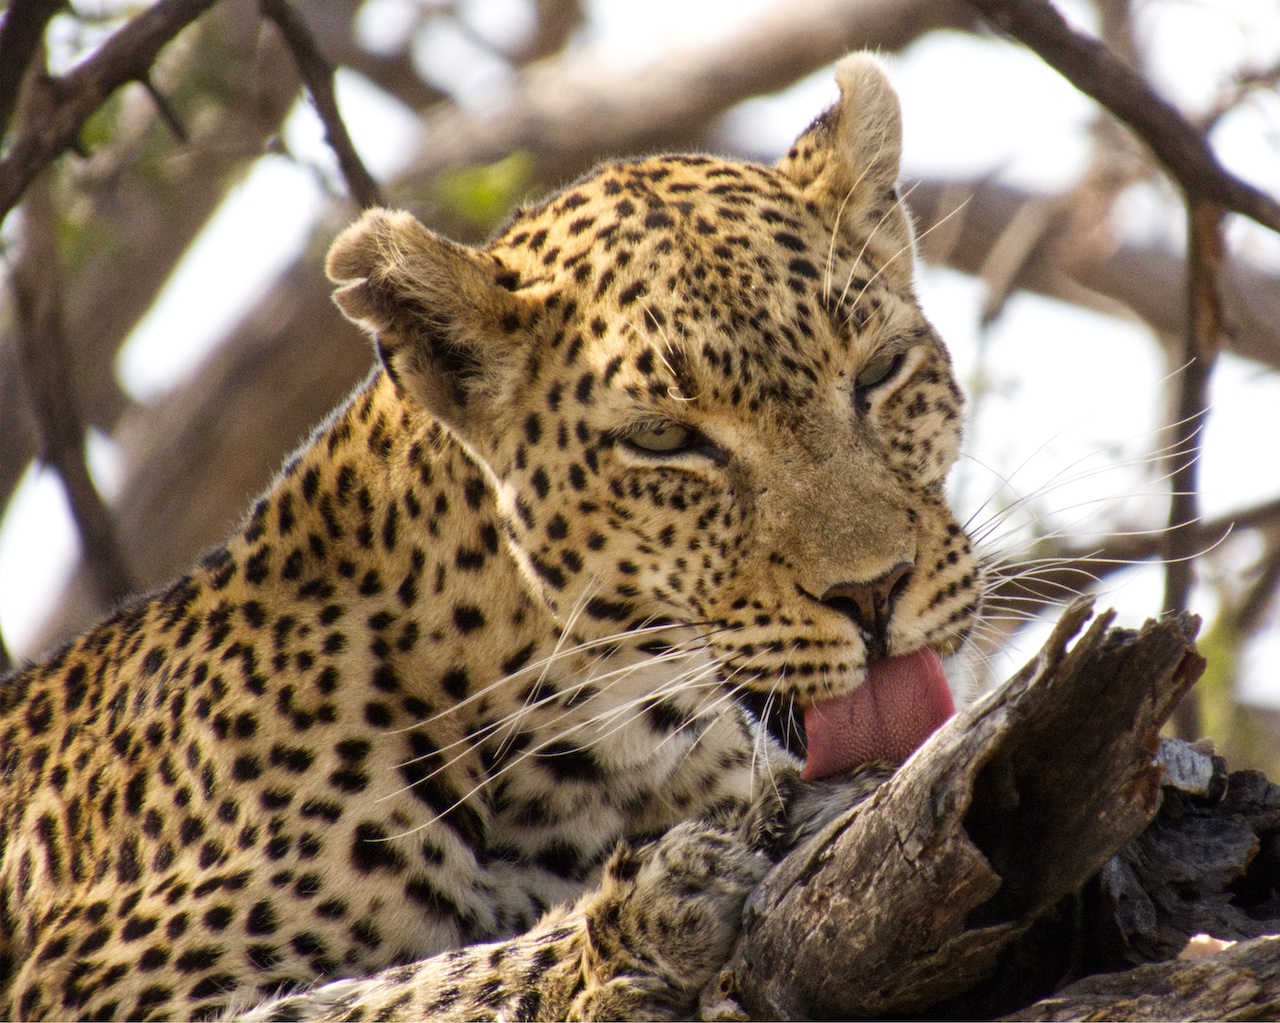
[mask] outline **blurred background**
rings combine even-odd
[[[836,95],[831,62],[854,47],[879,50],[901,95],[905,120],[904,187],[920,233],[919,297],[950,346],[971,400],[966,452],[950,483],[955,504],[998,570],[989,619],[962,672],[975,693],[1036,651],[1057,609],[1076,592],[1094,592],[1129,625],[1162,611],[1169,551],[1194,570],[1189,606],[1204,618],[1201,647],[1211,662],[1189,727],[1212,735],[1233,764],[1280,772],[1280,285],[1280,238],[1242,217],[1228,216],[1221,286],[1226,347],[1214,366],[1198,444],[1199,523],[1168,543],[1169,475],[1190,456],[1170,431],[1186,366],[1185,215],[1181,194],[1128,131],[1026,49],[993,33],[966,3],[924,0],[294,0],[294,8],[337,73],[337,102],[357,149],[387,199],[457,240],[482,241],[516,203],[566,183],[602,158],[668,149],[703,150],[773,161]],[[38,176],[0,227],[0,638],[0,663],[35,656],[89,624],[124,596],[165,582],[229,532],[284,458],[373,365],[369,345],[332,307],[320,263],[331,237],[358,214],[278,29],[250,0],[221,0],[163,48],[148,81],[115,91],[83,128],[80,146]],[[1273,0],[1060,0],[1055,5],[1075,27],[1101,38],[1202,131],[1227,169],[1276,197],[1280,192],[1280,11]],[[54,4],[14,0],[0,27],[32,17],[44,40],[36,64],[57,75],[76,67],[149,5],[101,0]],[[1,147],[39,126],[48,109],[19,101]]]

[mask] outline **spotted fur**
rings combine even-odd
[[[962,402],[945,351],[913,298],[911,226],[895,189],[901,137],[896,99],[874,61],[852,56],[837,71],[843,96],[774,168],[704,156],[663,156],[606,164],[542,204],[521,210],[483,250],[452,245],[404,214],[373,210],[336,240],[327,263],[341,308],[375,337],[381,366],[288,463],[235,536],[162,592],[128,606],[47,660],[0,685],[0,1016],[201,1019],[260,1002],[254,1018],[683,1017],[730,948],[744,896],[795,834],[869,790],[866,778],[811,787],[797,781],[797,763],[758,723],[784,736],[799,706],[860,685],[868,658],[958,645],[978,613],[979,569],[941,490],[958,445]]]

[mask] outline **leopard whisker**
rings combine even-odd
[[[573,734],[588,723],[608,719],[603,716],[594,717],[566,731],[550,735],[535,746],[521,751],[520,755],[504,764],[480,782],[474,785],[447,808],[433,817],[412,828],[393,835],[387,836],[386,840],[408,837],[437,823],[458,807],[463,805],[480,791],[528,758],[546,751],[548,747],[563,742],[565,737]],[[436,775],[458,761],[466,751],[445,765],[437,768],[425,777],[400,788],[398,792],[407,791],[420,782]],[[602,741],[630,723],[629,719],[617,724],[606,733],[586,745]],[[611,674],[622,674],[627,669],[635,669],[635,665],[630,665]],[[423,758],[405,762],[412,763]]]
[[[988,519],[975,524],[976,512],[965,524],[966,530],[979,542],[988,542],[992,529],[1010,519],[1014,513],[1030,506],[1031,501],[1061,489],[1111,472],[1142,465],[1155,464],[1159,456],[1145,456],[1090,468],[1069,476],[1064,475],[1069,469],[1094,456],[1091,454],[1082,457],[1060,471],[1028,494],[1019,494],[1015,501],[993,513]],[[1117,503],[1122,500],[1147,497],[1166,498],[1170,492],[1162,490],[1127,490],[1120,493],[1078,502],[1058,511]],[[1145,481],[1144,485],[1157,485],[1170,479],[1185,465],[1174,465],[1159,476]],[[1010,482],[1007,489],[1017,493]],[[1031,513],[1036,520],[1040,518],[1032,509]],[[983,504],[984,509],[990,502],[992,498]],[[1074,522],[1063,528],[1070,529]]]
[[[539,682],[545,682],[547,674],[555,664],[569,658],[615,646],[621,641],[653,635],[678,629],[706,627],[701,622],[664,622],[659,624],[646,625],[630,631],[578,642],[571,646],[554,649],[550,654],[529,663],[509,674],[501,676],[494,681],[422,720],[393,729],[388,729],[387,734],[402,733],[443,718],[474,704],[509,685],[512,681],[541,671]]]
[[[674,650],[651,656],[648,660],[622,666],[599,675],[589,674],[582,679],[561,688],[550,687],[550,691],[532,701],[527,701],[517,710],[475,730],[449,744],[430,753],[409,759],[395,765],[398,769],[406,767],[459,747],[464,750],[461,754],[435,770],[428,778],[452,766],[479,742],[496,734],[510,724],[513,717],[523,716],[535,709],[563,702],[566,696],[574,694],[589,686],[604,690],[609,689],[624,677],[651,665],[686,659],[690,654],[684,651]],[[576,708],[568,707],[544,726],[551,725],[574,713]],[[433,719],[409,727],[422,727]]]
[[[853,282],[855,271],[879,230],[893,213],[900,207],[905,208],[905,200],[914,189],[915,185],[905,194],[897,197],[894,202],[882,215],[870,232],[856,258],[851,262],[849,274],[844,287],[835,304],[838,307],[843,305]],[[877,268],[864,284],[851,304],[851,308],[856,308],[858,302],[869,287],[883,272],[886,268],[905,252],[915,253],[914,242],[909,241],[907,245],[900,247],[893,255]]]
[[[1018,495],[1018,499],[1006,508],[995,513],[991,518],[1004,518],[1011,509],[1022,505],[1031,499],[1051,492],[1062,486],[1092,478],[1109,471],[1164,463],[1185,451],[1188,457],[1195,457],[1178,438],[1143,455],[1117,461],[1109,460],[1105,465],[1067,476],[1075,467],[1103,453],[1099,450],[1085,453],[1059,469],[1046,481],[1027,494],[1021,494],[1014,483],[1015,478],[1021,473],[1054,442],[1079,425],[1079,420],[1049,437],[1007,474],[1003,474],[971,453],[966,453],[961,457],[979,466],[999,481],[1001,486],[993,489],[989,497],[972,512],[964,524],[966,530],[982,528],[989,519],[975,526],[975,521],[1005,489]],[[1126,444],[1156,437],[1183,423],[1177,423],[1137,434],[1120,442]],[[1153,482],[1161,482],[1170,478],[1179,466],[1172,466]]]
[[[830,287],[833,276],[835,243],[840,231],[840,223],[847,205],[855,192],[867,176],[883,149],[883,143],[876,150],[875,158],[862,169],[844,196],[838,208],[831,232],[823,283],[823,305],[829,307],[830,297]],[[855,259],[855,263],[861,259],[866,250],[866,243]]]
[[[471,732],[447,746],[396,765],[402,768],[462,746],[464,751],[425,777],[430,778],[452,766],[478,742],[491,736],[509,724],[513,716],[525,714],[536,708],[564,702],[565,698],[590,686],[605,692],[627,676],[659,664],[684,660],[696,653],[705,651],[704,640],[699,636],[685,642],[698,644],[687,649],[675,647],[661,653],[649,655],[644,659],[618,667],[602,674],[588,672],[582,679],[562,687],[551,687],[549,692],[514,712]],[[576,711],[577,707],[566,707],[560,715],[543,724],[543,728],[550,727]],[[553,735],[546,742],[560,741],[568,732]],[[679,684],[679,675],[668,684],[673,689]],[[580,727],[588,727],[593,719],[588,717]],[[636,633],[622,633],[613,638],[630,636]],[[651,699],[651,693],[637,699]],[[420,727],[431,720],[411,727]]]

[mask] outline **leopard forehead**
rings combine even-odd
[[[772,168],[702,156],[661,156],[607,164],[546,202],[518,212],[490,248],[504,286],[514,289],[549,286],[569,296],[595,350],[612,356],[648,352],[659,368],[644,371],[656,393],[671,389],[685,400],[724,400],[757,413],[771,397],[797,406],[810,400],[819,377],[871,356],[886,340],[907,343],[931,336],[912,292],[910,244],[873,248],[875,226],[863,239],[840,230],[839,217],[804,194],[794,181]],[[897,206],[897,196],[886,196],[887,207]]]

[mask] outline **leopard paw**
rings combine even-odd
[[[869,798],[896,770],[884,762],[872,762],[846,773],[817,781],[803,781],[794,770],[778,774],[765,796],[758,800],[742,820],[738,830],[749,845],[763,851],[774,863],[806,839]]]
[[[647,993],[648,1011],[675,1017],[687,1015],[695,1009],[699,991],[727,959],[741,928],[743,903],[770,865],[769,859],[733,833],[696,822],[684,822],[650,845],[620,849],[607,864],[600,896],[587,917],[596,974],[603,978],[629,977]],[[661,1006],[653,1004],[653,990],[662,990]]]

